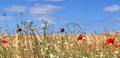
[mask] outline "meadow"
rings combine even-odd
[[[86,34],[82,28],[77,24],[73,23],[68,24],[65,26],[69,29],[60,28],[57,32],[54,32],[54,24],[49,24],[49,22],[42,20],[43,23],[41,27],[39,27],[33,24],[35,22],[29,21],[30,22],[25,21],[21,21],[21,23],[20,24],[16,24],[17,28],[16,27],[16,32],[14,34],[10,34],[7,29],[6,32],[8,34],[0,33],[0,58],[120,58],[120,46],[119,48],[120,42],[119,43],[120,38],[120,34],[119,32],[115,32],[109,33],[110,32],[105,32],[98,34],[97,33],[91,34]],[[77,31],[73,30],[70,30],[69,25],[71,25],[77,29],[78,29]],[[39,32],[41,28],[42,31],[43,29],[42,33]],[[6,22],[6,27],[8,27],[7,24]]]

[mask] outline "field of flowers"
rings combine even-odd
[[[50,24],[50,23],[44,20],[41,21],[43,22],[42,26],[38,26],[34,25],[32,21],[21,21],[21,23],[20,24],[16,24],[17,28],[16,29],[16,33],[14,34],[9,34],[6,29],[6,32],[7,34],[0,33],[0,58],[120,58],[120,41],[119,43],[120,38],[120,34],[119,32],[115,32],[109,33],[105,32],[100,34],[86,34],[79,25],[72,23],[66,25],[66,27],[69,29],[61,28],[56,32],[54,32],[54,24]],[[69,25],[72,25],[78,29],[78,31],[72,30],[70,30]],[[43,30],[41,34],[39,31],[41,30]],[[77,31],[78,32],[80,33],[78,35]],[[7,24],[6,25],[7,27]]]

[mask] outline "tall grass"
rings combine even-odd
[[[20,28],[22,28],[22,31],[18,32],[17,32],[14,34],[9,34],[10,33],[6,30],[9,33],[7,34],[0,33],[0,58],[117,58],[119,56],[120,52],[119,42],[120,38],[120,33],[116,32],[112,33],[107,33],[95,34],[86,34],[84,31],[78,24],[72,23],[67,24],[66,26],[68,29],[69,30],[65,29],[65,32],[61,33],[59,29],[58,32],[59,33],[54,33],[54,24],[48,24],[48,22],[43,20],[43,24],[42,27],[39,27],[33,24],[35,23],[31,22],[33,21],[29,22],[22,20],[20,24],[17,23],[16,26],[17,26],[16,30]],[[106,40],[109,37],[115,37],[115,42],[113,43],[118,45],[118,47],[116,47],[112,44],[110,44],[104,45]],[[77,34],[82,34],[83,36],[82,40],[77,40]],[[39,28],[41,28],[43,30],[43,34],[39,33]],[[7,42],[6,44],[2,43],[2,40],[6,40]],[[70,28],[71,24],[74,29],[75,27],[75,30],[71,30]],[[6,23],[6,25],[8,28],[7,24],[7,20]],[[77,32],[76,30],[77,28]],[[105,35],[107,34],[107,36]]]

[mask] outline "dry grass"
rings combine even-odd
[[[118,58],[119,55],[120,57],[120,46],[119,48],[120,42],[119,43],[120,38],[120,33],[118,32],[109,33],[93,34],[85,34],[85,33],[82,29],[78,24],[71,23],[66,25],[66,27],[69,29],[64,31],[66,32],[63,33],[57,32],[55,34],[54,29],[54,24],[51,25],[50,22],[48,25],[48,22],[43,20],[43,23],[41,28],[37,27],[32,23],[34,22],[21,21],[20,23],[22,24],[16,24],[18,29],[21,28],[21,30],[20,30],[14,34],[11,34],[7,31],[9,30],[5,30],[7,34],[0,34],[0,58]],[[109,44],[105,45],[106,39],[110,37],[115,38],[115,42],[113,44]],[[74,35],[79,33],[83,35],[83,36],[82,40],[77,40],[77,35]],[[70,30],[69,25],[72,26],[73,29],[77,29],[77,31],[71,31],[71,28]],[[39,33],[40,29],[43,30],[43,34]],[[7,42],[8,43],[3,43],[2,40],[6,40]],[[6,26],[8,29],[7,21],[6,19]],[[119,47],[115,47],[116,43],[118,46]],[[6,17],[5,13],[4,16]],[[37,32],[37,36],[36,34]]]
[[[56,58],[84,58],[82,57],[91,58],[113,58],[118,56],[119,54],[119,47],[117,48],[113,47],[112,43],[105,46],[103,46],[105,43],[106,38],[108,38],[104,35],[106,34],[91,34],[83,35],[83,39],[81,40],[77,40],[76,38],[78,37],[75,35],[53,35],[47,36],[47,34],[45,39],[43,36],[44,35],[36,35],[34,36],[33,34],[25,35],[20,34],[18,35],[8,35],[0,34],[1,41],[3,39],[5,39],[9,42],[6,44],[2,44],[1,42],[0,47],[0,57],[3,58],[7,57],[14,58],[37,58],[35,57],[43,58],[47,58],[51,57]],[[120,37],[120,33],[118,33],[117,38],[116,36],[115,43],[117,43],[119,46],[120,42],[119,44]],[[109,36],[112,37],[114,37],[114,34],[111,33]]]

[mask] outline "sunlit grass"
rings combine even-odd
[[[116,32],[111,33],[91,34],[86,34],[79,25],[72,23],[66,25],[68,29],[60,28],[55,34],[54,31],[54,24],[48,24],[48,22],[43,20],[43,23],[41,27],[36,26],[33,23],[33,22],[22,21],[21,24],[15,24],[17,25],[16,32],[15,34],[9,34],[9,33],[7,30],[5,31],[8,32],[8,34],[5,34],[1,33],[0,36],[0,58],[118,58],[116,57],[120,56],[120,46],[119,48],[120,42],[119,43],[120,37],[120,33]],[[112,43],[106,44],[106,39],[110,38],[108,37],[115,38],[114,43]],[[73,27],[78,29],[77,31],[73,30],[73,31],[69,29],[70,24]],[[43,33],[39,33],[40,30],[39,29],[41,28],[42,32]],[[7,27],[7,24],[6,25]]]

